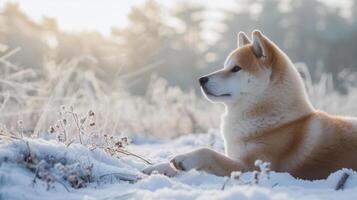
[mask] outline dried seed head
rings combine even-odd
[[[128,138],[126,137],[122,137],[121,140],[122,141],[126,143],[128,142]]]
[[[90,116],[94,116],[95,114],[91,109],[88,114]]]
[[[67,125],[67,120],[65,118],[62,120],[64,125]]]
[[[66,109],[65,105],[61,105],[61,110],[65,111]]]
[[[92,126],[95,126],[95,122],[93,122],[88,125]]]
[[[124,146],[123,145],[121,141],[119,141],[115,143],[115,147],[116,146],[120,148]]]
[[[55,131],[54,127],[51,126],[49,130],[50,133],[54,133]]]
[[[24,125],[23,124],[23,121],[21,120],[20,120],[16,123],[20,126]]]

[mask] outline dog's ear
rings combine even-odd
[[[252,49],[253,47],[253,52],[255,55],[255,56],[259,58],[268,56],[269,50],[270,41],[258,30],[254,30],[252,34],[253,42]]]
[[[244,32],[241,31],[239,32],[237,38],[238,36],[238,48],[242,47],[243,46],[251,43],[251,42],[248,37]]]

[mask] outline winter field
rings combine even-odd
[[[260,199],[354,199],[357,194],[357,173],[346,169],[333,173],[325,180],[308,181],[298,180],[288,174],[271,172],[264,167],[264,163],[256,163],[261,167],[260,171],[239,174],[235,173],[230,177],[219,177],[196,171],[182,172],[172,179],[158,174],[148,176],[140,172],[145,166],[166,161],[176,154],[186,152],[199,147],[210,147],[222,152],[223,146],[219,133],[219,117],[223,107],[211,104],[193,91],[184,91],[179,88],[170,86],[161,78],[153,77],[146,96],[139,97],[131,95],[126,89],[125,77],[118,77],[117,81],[109,86],[101,82],[92,71],[80,66],[84,62],[91,62],[92,57],[82,57],[58,64],[49,63],[44,67],[48,72],[40,75],[35,71],[23,68],[7,60],[16,53],[18,49],[8,50],[5,46],[1,46],[0,69],[0,86],[1,90],[0,109],[0,199]],[[334,114],[355,115],[357,98],[356,73],[341,73],[348,93],[341,94],[334,90],[331,77],[326,74],[321,76],[319,81],[313,83],[305,66],[298,63],[297,66],[305,78],[308,92],[313,103],[316,107]],[[341,182],[346,172],[350,177]]]
[[[130,156],[121,156],[108,154],[103,148],[91,149],[77,143],[68,146],[54,140],[32,139],[21,139],[9,140],[3,139],[1,143],[1,155],[2,164],[0,168],[1,199],[146,199],[281,199],[354,199],[357,191],[357,173],[349,170],[341,170],[330,175],[326,180],[311,181],[298,180],[286,173],[262,172],[235,174],[231,177],[219,177],[196,171],[180,173],[175,178],[170,178],[157,174],[149,176],[142,174],[140,170],[146,165],[144,161]],[[132,144],[125,149],[137,152],[154,163],[166,160],[175,154],[191,150],[199,146],[210,146],[222,152],[222,143],[219,136],[215,133],[183,136],[173,140],[163,140],[139,136],[133,137]],[[335,191],[336,186],[345,171],[350,175],[343,191]]]

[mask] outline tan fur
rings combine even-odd
[[[287,56],[272,42],[258,31],[253,33],[253,44],[248,40],[244,33],[239,33],[242,44],[228,56],[228,60],[224,69],[209,75],[210,76],[222,76],[227,79],[236,76],[229,71],[235,65],[239,65],[244,71],[259,78],[266,68],[271,70],[269,86],[261,93],[246,97],[244,93],[237,99],[237,103],[228,100],[226,112],[222,119],[222,131],[225,143],[226,155],[221,154],[213,150],[205,148],[174,157],[171,161],[173,169],[180,170],[196,169],[222,176],[228,176],[234,171],[249,171],[257,169],[254,163],[258,159],[271,163],[272,170],[280,172],[288,172],[297,177],[307,179],[318,179],[327,177],[331,173],[342,168],[349,168],[357,170],[357,120],[353,118],[334,116],[315,110],[308,101],[301,78]],[[253,46],[258,38],[264,55],[258,57],[256,46]],[[149,173],[158,168],[154,166],[145,171]]]
[[[332,172],[342,168],[346,168],[357,169],[357,160],[355,159],[357,154],[357,134],[356,127],[343,118],[339,117],[329,116],[328,114],[317,111],[316,112],[275,128],[266,130],[249,137],[241,138],[246,143],[250,143],[259,144],[259,148],[255,149],[255,151],[248,154],[243,158],[244,163],[249,166],[249,169],[254,169],[254,160],[266,158],[271,161],[273,170],[277,171],[288,172],[297,177],[311,179],[324,178]],[[321,135],[317,143],[312,149],[312,151],[293,167],[285,167],[286,163],[292,162],[290,160],[295,159],[297,155],[303,146],[308,132],[308,128],[311,124],[316,122],[321,123]]]
[[[357,152],[357,133],[356,129],[357,127],[345,118],[333,116],[320,112],[315,112],[312,120],[319,121],[321,128],[321,135],[311,153],[305,157],[305,158],[296,168],[289,170],[293,175],[303,178],[314,179],[319,178],[323,178],[330,174],[330,173],[342,168],[346,168],[357,169],[357,162],[356,158]]]

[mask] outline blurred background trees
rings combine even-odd
[[[236,0],[235,7],[230,9],[221,10],[222,20],[217,21],[215,27],[210,27],[210,34],[215,35],[215,39],[206,39],[207,31],[204,25],[208,20],[206,16],[207,8],[203,5],[181,1],[177,2],[170,10],[164,9],[157,1],[149,0],[144,4],[133,8],[128,16],[128,23],[125,27],[117,28],[113,27],[111,36],[105,36],[95,32],[65,32],[58,27],[56,19],[46,17],[40,22],[35,22],[26,15],[21,9],[21,5],[13,3],[7,3],[0,12],[0,43],[5,44],[11,49],[21,48],[20,52],[11,57],[11,62],[33,69],[43,76],[47,73],[44,66],[50,62],[60,63],[78,57],[91,57],[90,61],[82,61],[82,67],[93,72],[96,77],[105,83],[110,84],[119,78],[126,80],[127,86],[133,94],[145,94],[149,82],[153,74],[165,78],[169,85],[179,86],[184,89],[198,88],[196,79],[201,75],[221,67],[228,53],[236,47],[236,36],[239,30],[249,33],[254,29],[259,28],[282,48],[292,58],[293,62],[304,62],[308,67],[313,79],[317,81],[321,73],[332,73],[335,85],[340,92],[344,92],[344,88],[339,79],[341,73],[357,71],[357,0],[352,0],[350,10],[345,11],[316,0]]]

